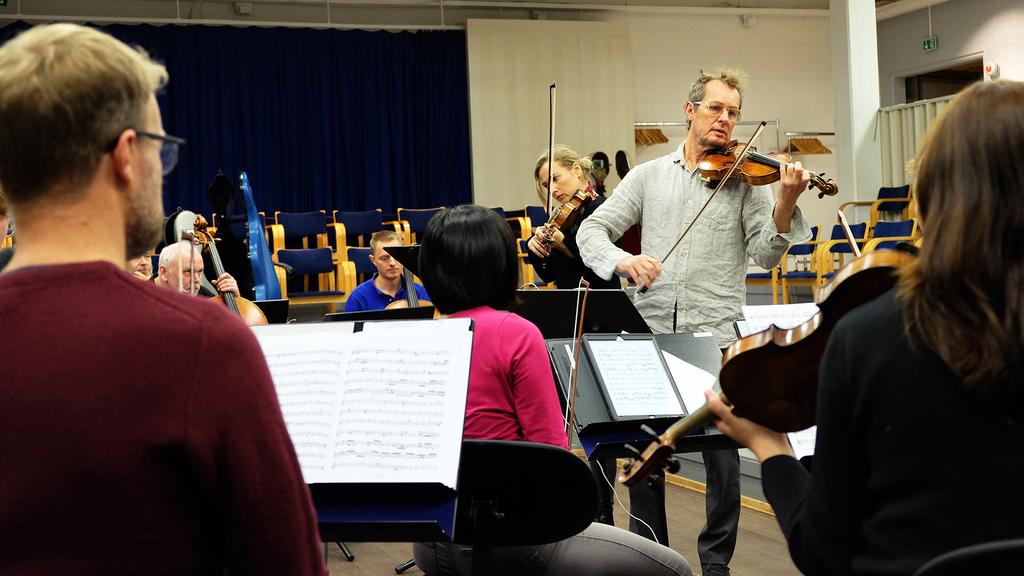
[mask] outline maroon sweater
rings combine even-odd
[[[262,354],[250,330],[222,307],[201,299],[167,291],[138,280],[108,263],[93,263],[27,268],[0,274],[0,574],[217,574],[229,573],[291,575],[324,573],[315,516]]]

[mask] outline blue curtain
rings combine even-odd
[[[463,31],[376,32],[302,29],[193,26],[112,25],[101,28],[131,44],[140,46],[167,66],[171,81],[159,98],[166,132],[189,140],[175,170],[164,182],[165,209],[169,212],[179,206],[208,214],[211,208],[205,191],[219,168],[237,183],[238,170],[247,170],[260,211],[356,210],[453,205],[471,201],[466,37]],[[28,26],[21,22],[0,29],[0,39],[4,40]]]

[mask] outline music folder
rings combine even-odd
[[[472,321],[466,318],[435,321],[385,322],[338,322],[261,326],[253,329],[267,360],[286,424],[317,511],[321,537],[325,540],[415,541],[422,540],[450,540],[453,535],[464,418],[472,342]]]

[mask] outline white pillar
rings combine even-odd
[[[877,116],[880,100],[875,8],[874,3],[864,0],[830,0],[832,40],[833,79],[835,88],[834,111],[835,115],[837,178],[840,189],[840,202],[852,200],[874,200],[882,181],[880,135],[876,130]],[[857,214],[857,221],[867,220],[867,211]]]

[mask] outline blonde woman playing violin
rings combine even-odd
[[[554,162],[551,193],[558,203],[564,205],[569,202],[579,203],[573,214],[560,229],[552,221],[536,228],[534,236],[528,241],[529,259],[539,277],[546,282],[552,282],[559,288],[565,289],[578,287],[581,276],[586,279],[592,288],[608,288],[617,289],[622,286],[616,277],[605,281],[582,263],[576,243],[576,233],[581,223],[603,203],[605,198],[595,193],[590,179],[594,166],[590,158],[582,156],[569,146],[559,144],[554,146]],[[539,157],[535,166],[534,175],[538,193],[546,203],[550,164],[547,151]]]

